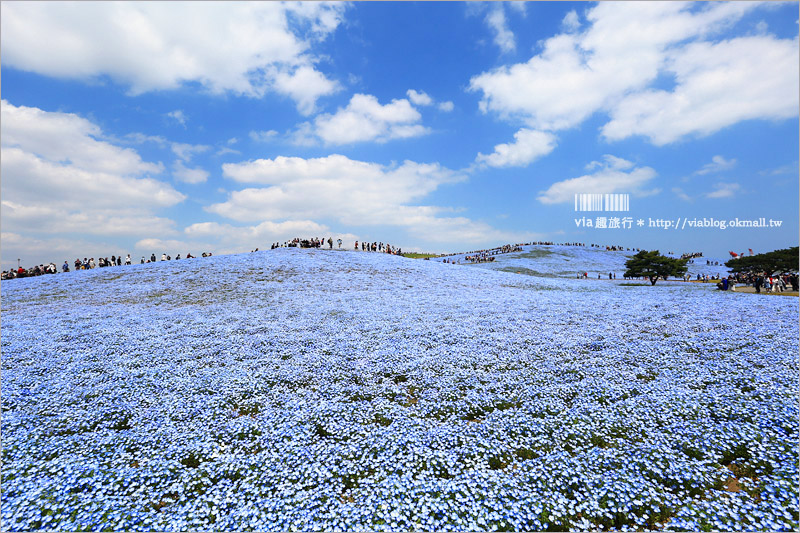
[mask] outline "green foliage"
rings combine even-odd
[[[651,280],[651,285],[655,285],[658,278],[672,276],[680,277],[687,272],[687,260],[675,259],[660,255],[659,250],[651,251],[646,251],[642,250],[626,262],[626,266],[627,270],[624,275],[628,277],[647,277]]]
[[[745,256],[727,261],[725,264],[733,273],[742,273],[747,272],[760,273],[765,272],[769,275],[776,273],[798,272],[798,266],[800,262],[800,247],[792,247],[794,248],[783,249],[751,256]]]

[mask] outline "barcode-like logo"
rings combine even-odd
[[[629,194],[607,194],[592,193],[588,194],[575,194],[575,211],[629,211]]]

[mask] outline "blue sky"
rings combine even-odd
[[[388,242],[409,251],[462,251],[531,240],[600,243],[720,256],[752,249],[757,252],[798,245],[798,3],[545,2],[483,3],[91,3],[3,2],[2,14],[2,267],[94,256],[243,252],[298,236],[313,236]],[[781,220],[780,228],[649,228],[649,220],[756,219]],[[629,212],[575,212],[574,194],[629,193]],[[631,217],[631,228],[576,227],[580,217]]]

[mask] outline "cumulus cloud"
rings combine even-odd
[[[317,138],[327,145],[340,145],[368,141],[385,142],[392,139],[415,137],[427,134],[430,130],[421,124],[421,114],[405,99],[396,99],[386,104],[380,104],[375,96],[363,94],[355,94],[346,107],[339,109],[335,114],[321,114],[316,117],[313,123],[302,123],[294,134],[294,143],[299,144],[313,144]]]
[[[127,87],[132,94],[178,88],[187,83],[198,83],[213,93],[230,93],[259,98],[271,91],[293,98],[302,113],[311,113],[318,98],[335,91],[339,85],[318,70],[314,46],[335,31],[342,21],[347,4],[338,2],[281,3],[225,2],[168,3],[148,2],[46,2],[22,2],[3,6],[2,35],[3,65],[59,78],[94,79],[106,76]]]
[[[656,172],[650,167],[642,167],[636,168],[633,163],[624,159],[607,155],[602,163],[598,162],[588,165],[592,169],[598,168],[594,173],[557,182],[551,185],[547,190],[540,192],[537,198],[542,204],[552,204],[573,202],[575,194],[602,193],[629,193],[644,196],[656,193],[658,190],[646,190],[642,188],[656,176]]]
[[[453,111],[454,107],[454,105],[452,101],[445,101],[438,104],[438,109],[444,112],[449,112]]]
[[[446,216],[454,210],[446,207],[414,205],[443,185],[464,181],[466,176],[435,164],[425,164],[408,161],[392,166],[354,160],[342,155],[335,154],[320,158],[281,157],[223,165],[223,174],[227,178],[240,183],[261,186],[230,192],[227,201],[207,207],[207,211],[240,222],[260,223],[266,221],[277,223],[297,221],[328,220],[351,226],[387,225],[402,228],[417,238],[432,242],[489,242],[519,235],[496,230],[484,223],[463,217]]]
[[[2,146],[10,148],[14,147],[47,161],[67,163],[71,166],[90,172],[100,172],[119,175],[139,175],[148,173],[157,174],[164,170],[160,165],[144,162],[134,150],[117,147],[103,140],[102,131],[98,126],[85,119],[74,114],[44,111],[34,107],[16,106],[3,99],[0,103],[2,107]]]
[[[414,105],[423,106],[428,106],[433,104],[433,99],[429,95],[424,92],[418,92],[410,88],[407,92],[409,99]]]
[[[166,233],[174,231],[174,224],[170,220],[155,216],[156,211],[179,203],[186,198],[169,185],[151,177],[164,171],[162,165],[145,162],[134,150],[117,146],[103,140],[101,128],[86,119],[70,113],[49,112],[36,108],[14,105],[2,100],[2,143],[0,162],[3,179],[3,199],[2,220],[3,228],[25,236],[37,231],[55,233],[82,232],[103,235],[134,235],[143,231]]]
[[[479,153],[475,161],[494,167],[524,166],[549,153],[556,147],[556,137],[550,133],[522,128],[514,134],[515,143],[495,145],[493,154],[486,155]]]
[[[667,71],[675,75],[678,84],[672,91],[648,90],[629,96],[611,111],[611,120],[602,129],[603,135],[611,140],[623,139],[632,135],[643,135],[656,145],[668,144],[688,135],[705,136],[741,121],[751,119],[783,119],[797,116],[800,69],[798,65],[798,41],[780,40],[770,36],[741,37],[718,43],[695,43],[667,55]]]
[[[749,2],[712,3],[703,5],[669,2],[601,2],[587,12],[585,30],[579,33],[580,17],[569,14],[563,23],[567,31],[544,41],[541,51],[525,62],[502,67],[474,76],[470,82],[470,90],[482,93],[480,109],[510,120],[521,121],[533,129],[554,131],[574,127],[601,110],[611,117],[601,132],[608,140],[618,140],[633,135],[645,135],[655,144],[666,144],[691,134],[705,135],[742,120],[753,118],[781,119],[796,116],[798,107],[798,41],[765,36],[740,37],[717,43],[702,40],[741,19],[744,14],[763,5]],[[675,76],[676,86],[672,91],[654,90],[649,87],[660,75]]]
[[[339,91],[340,86],[337,82],[329,80],[325,75],[308,65],[303,65],[291,71],[279,72],[275,74],[274,87],[277,91],[289,95],[296,101],[298,110],[302,115],[309,115],[315,110],[317,98]]]
[[[253,188],[232,192],[227,202],[210,206],[209,211],[238,221],[279,220],[289,218],[335,218],[349,224],[379,223],[395,211],[395,207],[421,198],[437,189],[440,185],[465,180],[464,176],[435,164],[423,164],[407,161],[395,168],[350,159],[342,155],[335,154],[327,157],[308,159],[281,156],[274,159],[261,159],[244,163],[223,165],[223,176],[240,183],[266,185],[268,188]]]

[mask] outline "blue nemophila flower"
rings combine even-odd
[[[793,300],[713,293],[695,285],[665,284],[656,291],[568,278],[521,276],[476,265],[458,266],[376,255],[283,249],[267,252],[44,278],[26,278],[3,284],[2,523],[8,530],[305,530],[340,531],[564,529],[581,530],[794,530],[798,528],[797,403],[798,308]],[[620,262],[618,256],[577,249],[555,249],[595,264]],[[556,276],[563,268],[551,257],[534,268],[520,255],[509,263]]]

